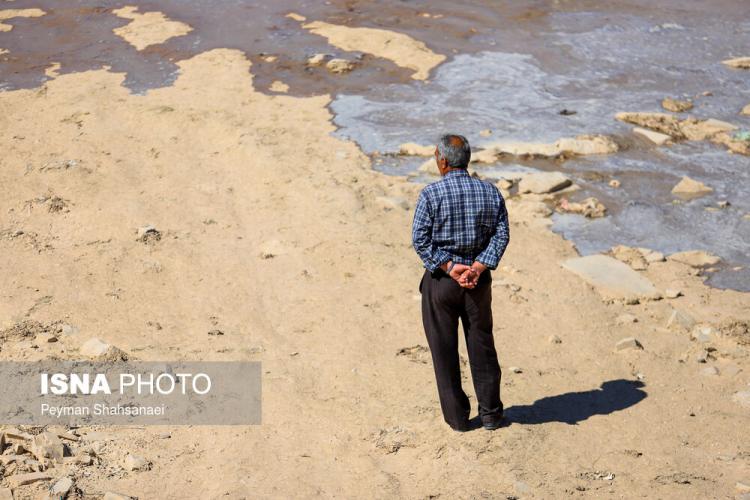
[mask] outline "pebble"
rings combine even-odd
[[[705,363],[708,361],[709,353],[707,350],[703,349],[696,357],[696,362],[701,363]]]
[[[128,454],[125,458],[123,462],[123,466],[126,470],[131,471],[139,471],[148,470],[151,464],[143,457],[131,454]]]
[[[341,74],[349,72],[354,68],[354,63],[345,59],[337,58],[329,60],[326,64],[326,68],[331,72],[337,74]]]
[[[634,323],[638,322],[638,318],[634,315],[629,313],[625,313],[620,315],[616,318],[616,323],[622,325],[627,324]]]
[[[621,183],[619,180],[613,179],[609,181],[608,185],[611,187],[616,188],[620,187]]]
[[[695,320],[688,314],[682,311],[674,309],[670,315],[668,320],[666,324],[667,328],[680,327],[686,329],[691,329],[695,324]]]
[[[548,339],[549,342],[553,344],[561,344],[562,342],[562,340],[559,336],[555,335],[551,335]]]
[[[617,351],[620,351],[632,349],[643,349],[642,344],[638,340],[633,337],[627,337],[617,342],[615,347]]]
[[[681,291],[677,289],[671,289],[669,288],[665,290],[665,297],[669,299],[673,299],[679,297],[683,295]]]
[[[514,373],[519,374],[523,372],[523,370],[519,367],[509,367],[509,370]]]

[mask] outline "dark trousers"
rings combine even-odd
[[[500,385],[501,373],[494,344],[492,329],[493,325],[491,309],[491,276],[489,270],[482,273],[476,287],[472,289],[463,288],[441,269],[432,274],[426,270],[420,284],[420,291],[422,295],[422,319],[433,362],[440,402],[445,421],[453,428],[464,430],[468,427],[470,408],[469,400],[462,388],[458,348],[458,322],[460,318],[463,327],[469,358],[469,363],[479,407],[479,414],[483,423],[494,423],[502,417],[503,407],[500,398]]]

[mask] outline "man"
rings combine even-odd
[[[501,426],[503,407],[500,398],[500,371],[492,333],[491,290],[491,270],[495,270],[509,242],[508,218],[504,200],[496,186],[473,177],[467,171],[471,153],[467,139],[459,135],[443,135],[434,152],[442,179],[425,187],[420,193],[415,211],[412,232],[413,245],[426,269],[419,287],[422,297],[422,319],[433,362],[441,407],[445,421],[456,431],[469,431],[470,403],[461,385],[458,349],[458,319],[462,323],[469,356],[469,361],[483,427],[491,431]]]

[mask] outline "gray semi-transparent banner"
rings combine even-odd
[[[261,362],[87,362],[46,360],[37,362],[0,362],[0,424],[43,425],[51,424],[76,425],[116,424],[171,425],[236,425],[261,424]]]

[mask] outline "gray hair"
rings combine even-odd
[[[446,134],[441,136],[437,146],[439,160],[446,159],[448,167],[457,168],[467,168],[471,157],[471,149],[468,140],[463,136],[455,134]]]

